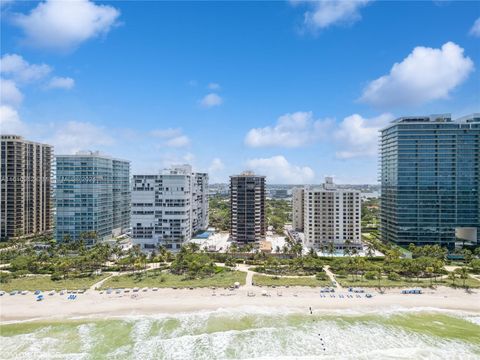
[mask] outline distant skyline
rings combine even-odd
[[[58,1],[29,2],[1,0],[0,131],[55,145],[55,154],[70,154],[80,150],[98,150],[113,157],[131,160],[132,174],[158,171],[173,164],[191,163],[196,170],[209,172],[211,183],[228,183],[228,176],[249,169],[266,176],[270,184],[322,183],[325,176],[334,176],[336,184],[377,184],[378,130],[396,117],[450,112],[454,118],[480,111],[480,8],[477,2],[429,1],[405,2],[375,1],[180,2]]]

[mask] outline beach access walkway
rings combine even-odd
[[[330,270],[328,265],[327,265],[323,268],[327,276],[328,276],[332,283],[336,284],[336,287],[340,290],[344,288],[340,285],[340,283],[336,280],[335,276]]]
[[[124,275],[142,272],[146,272],[146,271],[158,269],[160,267],[160,263],[148,263],[146,268],[132,271],[126,271],[118,272],[120,271],[110,272],[110,275],[106,277],[98,282],[93,284],[89,289],[92,290],[100,289],[104,282],[109,279],[116,276]]]

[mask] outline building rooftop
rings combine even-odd
[[[306,190],[320,192],[349,192],[360,193],[360,190],[342,188],[338,188],[334,183],[332,177],[325,177],[325,183],[320,185],[306,186],[305,187]]]
[[[253,171],[249,170],[245,170],[247,171],[243,171],[241,174],[237,175],[232,175],[229,177],[259,177],[264,178],[267,176],[261,175],[256,175]]]
[[[452,117],[450,113],[446,113],[444,114],[434,114],[427,116],[408,116],[400,117],[392,121],[386,126],[382,130],[387,129],[397,124],[404,123],[412,123],[416,124],[429,123],[443,123],[464,124],[475,123],[480,122],[480,113],[474,113],[452,120]]]
[[[19,141],[27,143],[40,145],[52,147],[53,149],[53,145],[48,144],[34,141],[28,140],[26,140],[23,136],[11,134],[3,134],[1,135],[0,136],[1,140]]]
[[[109,159],[119,161],[126,162],[130,163],[130,160],[128,160],[117,158],[104,154],[97,150],[98,151],[84,150],[80,150],[82,151],[78,151],[74,154],[60,154],[56,155],[57,159],[59,157],[93,157]]]

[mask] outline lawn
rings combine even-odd
[[[97,282],[110,275],[111,274],[106,273],[96,276],[92,276],[73,278],[62,280],[52,281],[49,275],[40,275],[28,276],[12,279],[5,283],[0,283],[0,290],[8,292],[15,290],[27,290],[31,291],[38,290],[46,291],[53,290],[61,290],[66,289],[70,290],[87,289]]]
[[[380,287],[430,287],[432,283],[429,279],[421,279],[420,278],[418,282],[415,278],[411,279],[402,279],[397,281],[386,279],[388,278],[382,278],[380,282]],[[337,276],[337,280],[341,286],[346,287],[379,287],[379,280],[372,280],[362,279],[358,278],[357,281],[353,280],[349,277],[350,278],[341,278]],[[433,280],[433,285],[436,286],[453,286],[451,279],[437,279],[437,281]],[[471,288],[480,288],[480,281],[476,280],[472,278],[468,278],[466,281],[466,285]],[[455,279],[455,286],[459,287],[463,286],[463,279]]]
[[[261,275],[255,274],[253,277],[253,284],[260,286],[308,286],[313,287],[324,286],[328,286],[332,283],[328,280],[319,280],[315,277],[299,277],[295,278],[289,277],[278,277]]]
[[[246,272],[232,271],[224,271],[207,277],[195,279],[188,279],[183,275],[177,275],[165,272],[155,270],[132,274],[115,276],[104,282],[101,289],[114,288],[154,287],[163,288],[207,287],[227,287],[232,286],[235,282],[239,282],[241,285],[245,285],[246,276]]]

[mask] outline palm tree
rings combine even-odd
[[[187,244],[187,249],[191,251],[193,253],[199,252],[200,248],[199,244],[192,242]]]
[[[344,243],[344,247],[343,252],[344,256],[350,256],[351,254],[351,249],[350,247],[352,243],[351,240],[347,239]]]
[[[382,270],[381,266],[380,268],[379,266],[377,269],[378,286],[379,290],[381,287],[382,271]]]
[[[455,271],[463,281],[463,287],[466,288],[466,280],[468,277],[468,269],[465,267],[460,267],[462,268],[457,268]]]
[[[351,250],[351,256],[355,256],[354,257],[358,255],[359,252],[357,248],[355,247],[354,246]]]
[[[425,270],[430,279],[431,286],[433,286],[432,280],[433,278],[432,276],[434,271],[433,267],[429,266],[425,268]]]
[[[283,254],[288,255],[290,253],[290,249],[288,245],[286,244],[288,243],[285,243],[282,248],[282,250]]]
[[[367,244],[366,242],[366,256],[370,258],[374,256],[375,252],[375,249],[372,243],[368,242]]]
[[[233,242],[230,246],[229,249],[230,253],[232,253],[233,254],[238,252],[238,247],[237,243]]]
[[[335,247],[333,243],[334,242],[329,242],[327,245],[327,251],[333,258],[333,256],[335,253]]]
[[[448,279],[452,281],[452,286],[455,287],[456,274],[453,272],[449,272],[448,275]]]
[[[159,244],[158,249],[159,256],[162,262],[166,262],[168,259],[168,252],[166,248],[162,245],[160,245]]]
[[[71,240],[71,235],[69,234],[65,234],[63,237],[63,241],[65,244],[69,244],[70,243],[72,239]]]

